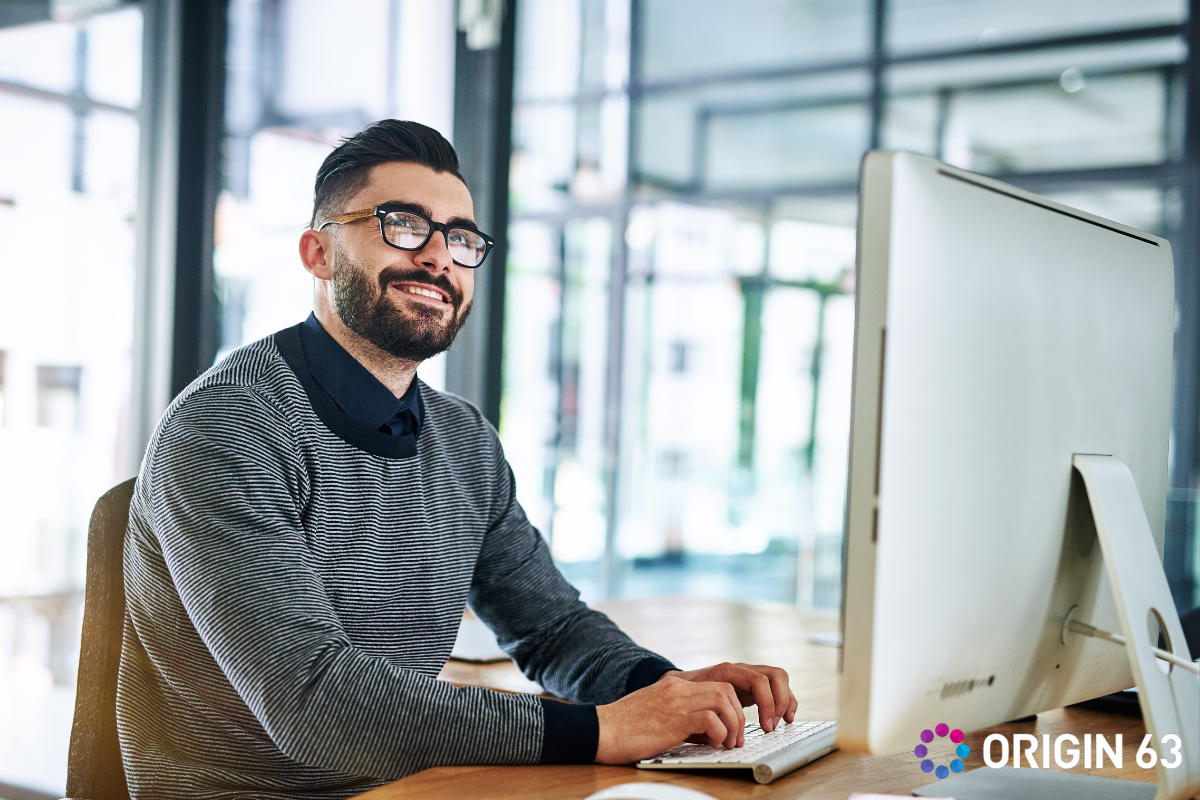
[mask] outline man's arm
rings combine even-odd
[[[306,490],[298,454],[290,449],[290,436],[259,436],[257,430],[287,430],[287,419],[277,418],[252,393],[241,389],[240,395],[206,408],[206,397],[193,395],[186,410],[165,426],[156,439],[154,459],[143,472],[146,503],[131,533],[139,542],[127,548],[131,614],[136,628],[163,639],[167,660],[172,636],[185,635],[192,625],[231,687],[281,752],[300,763],[351,774],[393,779],[439,763],[536,763],[542,749],[544,715],[537,698],[456,687],[367,654],[353,645],[334,610],[307,542],[296,498]],[[158,618],[155,591],[176,591],[187,618],[172,621]],[[215,435],[212,421],[236,402],[243,425],[236,434]]]
[[[744,705],[758,704],[763,727],[771,731],[781,717],[791,723],[797,706],[782,668],[730,663],[684,673],[653,652],[638,647],[604,615],[587,607],[555,567],[544,539],[528,521],[515,498],[514,480],[497,444],[496,470],[504,482],[498,492],[501,512],[484,542],[471,591],[471,607],[496,633],[501,646],[511,654],[525,673],[553,693],[574,700],[595,704],[599,730],[595,761],[618,764],[652,756],[693,736],[717,746],[733,747],[743,745]]]
[[[675,666],[659,655],[636,645],[605,615],[584,605],[577,590],[562,577],[541,534],[531,525],[515,497],[515,482],[497,441],[490,466],[495,476],[495,519],[484,540],[477,563],[469,599],[472,609],[496,634],[500,646],[511,655],[525,674],[556,696],[583,703],[610,703],[630,692],[652,683]]]

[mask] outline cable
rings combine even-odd
[[[1073,632],[1090,637],[1102,639],[1123,646],[1127,644],[1124,636],[1099,629],[1076,619],[1068,619],[1068,628]],[[1192,662],[1156,647],[1152,647],[1155,656],[1174,665],[1182,668],[1200,676],[1200,664]]]

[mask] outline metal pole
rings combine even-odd
[[[228,0],[212,0],[206,3],[184,3],[181,10],[180,87],[177,106],[179,147],[177,157],[178,179],[176,205],[178,218],[175,235],[175,304],[172,368],[172,393],[177,394],[213,363],[219,344],[218,311],[213,263],[216,205],[221,185],[221,145],[224,127],[226,50],[228,23]]]
[[[454,129],[454,144],[462,162],[462,171],[474,198],[477,223],[497,241],[485,265],[476,273],[474,311],[446,358],[446,389],[474,402],[493,425],[499,426],[503,375],[502,369],[508,217],[508,181],[511,150],[516,2],[504,4],[498,44],[487,49],[471,49],[466,34],[459,32],[456,45]]]
[[[120,470],[122,479],[137,474],[144,450],[158,419],[171,399],[175,237],[177,212],[180,44],[182,24],[182,0],[144,0],[142,90],[139,111],[140,142],[136,231],[134,318],[130,425]]]
[[[71,177],[72,191],[82,194],[85,190],[85,170],[86,138],[88,110],[83,104],[77,104],[72,108],[73,132],[71,162]],[[88,35],[86,25],[78,22],[76,32],[74,82],[72,93],[76,98],[85,98],[87,93],[88,47]]]
[[[1200,233],[1200,58],[1194,57],[1200,44],[1200,0],[1190,0],[1190,19],[1185,28],[1190,54],[1185,66],[1186,84],[1183,154],[1179,180],[1183,203],[1182,221],[1174,240],[1176,300],[1178,319],[1175,337],[1175,388],[1173,413],[1174,449],[1170,481],[1173,493],[1186,499],[1169,509],[1164,546],[1164,564],[1175,601],[1181,612],[1195,605],[1195,535],[1194,505],[1190,501],[1197,484],[1197,448],[1200,435],[1200,385],[1197,367],[1200,362]]]
[[[603,598],[613,598],[619,591],[620,561],[616,552],[620,510],[620,473],[625,325],[625,297],[628,267],[628,247],[625,234],[633,201],[636,176],[637,96],[631,91],[626,132],[626,177],[622,201],[614,217],[612,265],[609,282],[609,307],[604,425],[605,542],[602,560],[601,591]],[[634,87],[640,79],[640,50],[639,41],[640,1],[630,0],[629,86]]]
[[[871,21],[872,40],[869,63],[871,81],[870,100],[870,124],[869,149],[878,149],[881,145],[881,136],[885,106],[885,93],[884,74],[886,43],[886,0],[874,0]]]

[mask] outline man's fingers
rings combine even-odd
[[[696,716],[697,722],[693,727],[707,736],[709,745],[715,748],[722,746],[728,735],[729,730],[719,714],[712,710],[699,711]]]
[[[771,687],[773,694],[773,714],[777,721],[781,717],[785,717],[789,724],[793,721],[796,702],[790,687],[788,676],[784,669],[767,667]],[[787,716],[790,710],[791,715]]]
[[[760,724],[768,731],[774,730],[781,718],[793,722],[797,704],[791,689],[787,673],[783,669],[761,665],[735,664],[722,664],[713,671],[719,671],[721,680],[727,680],[735,688],[740,703],[748,704],[752,702],[758,706]]]
[[[741,665],[751,677],[748,681],[752,689],[754,702],[758,705],[760,722],[767,731],[773,730],[781,719],[785,719],[789,724],[794,720],[797,702],[791,690],[788,676],[785,670],[774,667],[759,665]]]
[[[753,699],[758,708],[760,725],[769,732],[774,729],[778,706],[772,691],[772,682],[767,676],[760,673],[754,673],[751,678],[751,687],[753,694]]]
[[[755,702],[760,708],[760,719],[773,718],[769,727],[774,727],[782,715],[793,720],[798,705],[787,686],[786,673],[775,668],[725,664],[703,670],[665,675],[656,683],[634,692],[611,704],[596,707],[601,731],[595,759],[600,763],[622,764],[651,756],[683,741],[707,741],[711,747],[731,749],[745,745],[743,703]],[[646,725],[651,717],[659,724]]]
[[[729,684],[718,682],[708,682],[696,685],[701,692],[695,696],[703,706],[703,712],[715,714],[720,721],[722,735],[715,739],[712,729],[706,727],[705,732],[710,736],[710,746],[731,749],[741,745],[744,734],[744,716],[734,691]],[[702,720],[707,724],[711,721],[705,716]]]
[[[697,683],[710,682],[726,685],[731,690],[732,705],[736,709],[735,720],[728,720],[731,726],[736,719],[738,745],[744,742],[744,714],[740,707],[753,703],[758,706],[760,723],[765,731],[773,731],[781,720],[793,724],[798,708],[798,703],[790,687],[789,676],[785,670],[771,666],[724,662],[707,668],[685,672],[667,673],[673,678]]]
[[[727,708],[732,717],[733,724],[731,734],[727,739],[727,748],[731,749],[743,745],[745,719],[741,704],[733,687],[727,683],[719,684],[725,699]]]

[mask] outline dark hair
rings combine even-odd
[[[406,162],[420,164],[438,172],[448,172],[466,183],[460,172],[458,156],[450,143],[437,130],[416,122],[391,119],[373,122],[357,134],[347,138],[327,156],[317,173],[314,190],[314,208],[310,226],[315,228],[318,219],[342,213],[341,205],[367,185],[371,169],[377,165],[390,162]]]

